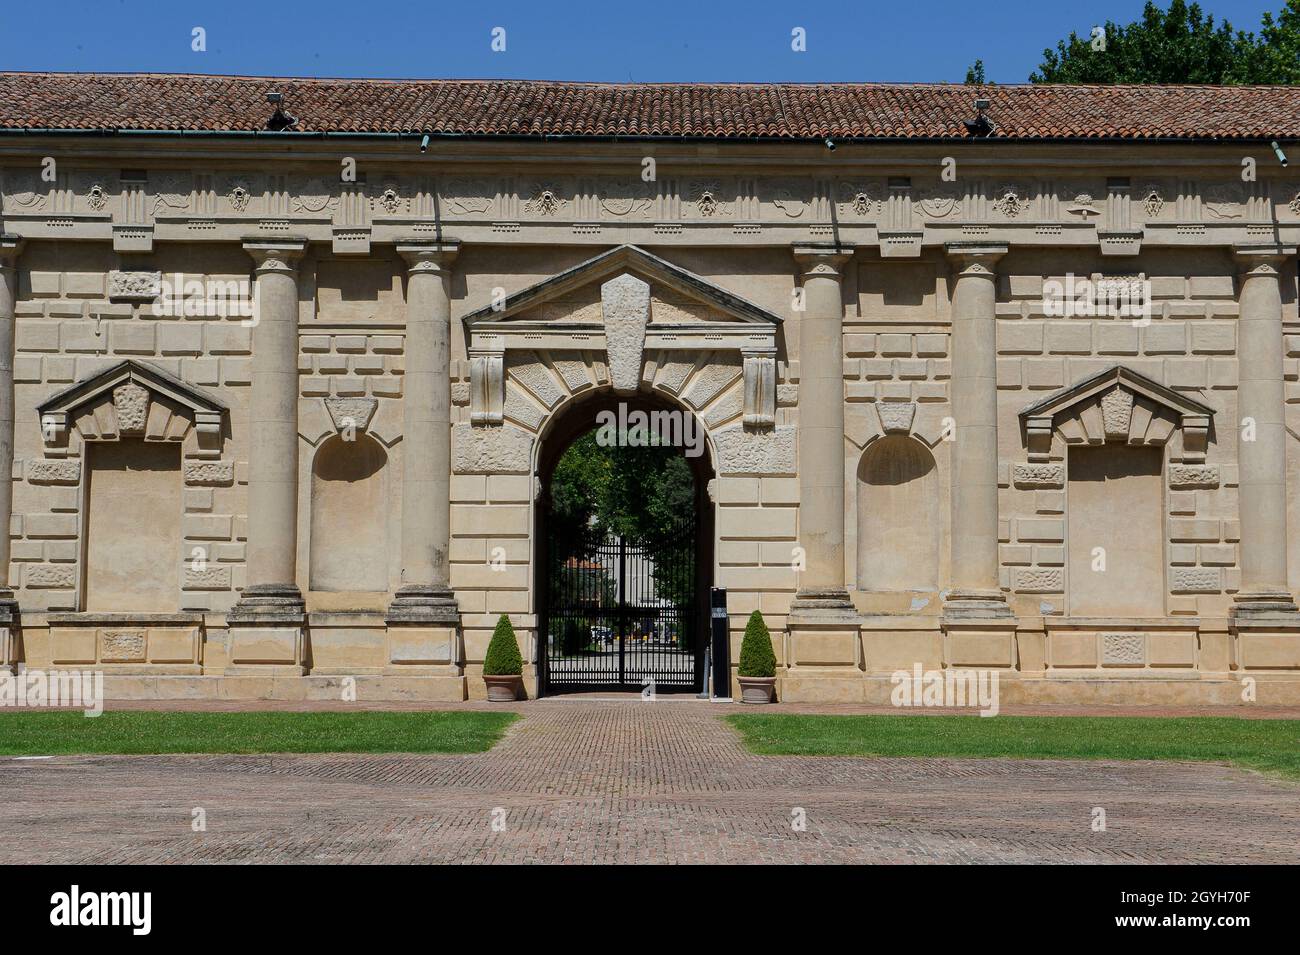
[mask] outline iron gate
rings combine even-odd
[[[591,547],[548,530],[544,648],[544,685],[549,692],[609,688],[643,688],[651,680],[657,689],[699,689],[703,676],[703,637],[699,631],[696,523],[693,513],[657,538],[640,540],[614,537]]]

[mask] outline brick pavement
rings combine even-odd
[[[525,716],[492,752],[472,755],[391,755],[62,757],[46,760],[0,760],[0,862],[90,863],[213,862],[251,863],[494,862],[1080,862],[1300,862],[1300,786],[1217,765],[1177,763],[794,757],[748,755],[720,716],[737,708],[680,699],[653,704],[556,699],[518,705]],[[1091,812],[1097,805],[1107,810],[1107,831],[1092,832]],[[190,831],[194,807],[206,810],[207,832]],[[806,811],[806,831],[791,827],[796,806]]]

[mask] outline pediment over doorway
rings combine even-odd
[[[1043,398],[1021,411],[1031,461],[1046,461],[1050,457],[1054,436],[1059,435],[1065,444],[1097,445],[1114,442],[1136,445],[1165,445],[1176,433],[1181,435],[1183,460],[1204,461],[1214,410],[1203,403],[1167,387],[1140,373],[1121,365],[1116,365]]]
[[[534,364],[537,356],[593,355],[600,360],[599,381],[623,395],[647,388],[643,373],[648,360],[735,363],[744,368],[745,426],[763,428],[775,423],[776,385],[776,332],[782,318],[691,272],[635,246],[622,245],[601,254],[463,317],[470,360],[471,424],[480,425],[500,424],[507,400],[506,389],[510,366]]]

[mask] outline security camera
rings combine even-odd
[[[1278,141],[1274,140],[1270,144],[1281,166],[1286,167],[1288,164],[1288,160]]]
[[[836,147],[835,143],[832,139],[828,138],[824,142],[825,147],[830,151],[834,151]]]

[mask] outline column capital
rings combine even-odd
[[[0,233],[0,268],[12,268],[17,258],[21,253],[25,244],[25,238],[16,234]]]
[[[800,266],[805,277],[831,277],[838,278],[841,274],[840,268],[854,253],[854,247],[833,243],[800,243],[792,245],[792,252],[796,262]]]
[[[959,275],[981,276],[991,278],[995,276],[995,264],[1008,252],[1009,246],[1005,243],[978,241],[955,241],[946,243],[944,247],[946,256]]]
[[[458,254],[461,244],[460,240],[454,239],[435,241],[414,239],[410,240],[399,240],[396,245],[396,250],[408,264],[408,272],[413,273],[436,273],[448,271]]]
[[[1253,275],[1279,277],[1281,268],[1286,259],[1295,255],[1296,250],[1272,243],[1262,244],[1242,244],[1234,246],[1232,252],[1238,267],[1238,273],[1244,277]]]
[[[244,239],[242,244],[244,249],[254,260],[256,272],[260,274],[266,272],[295,272],[297,261],[306,250],[307,242],[306,238],[288,237],[283,238],[253,237]]]

